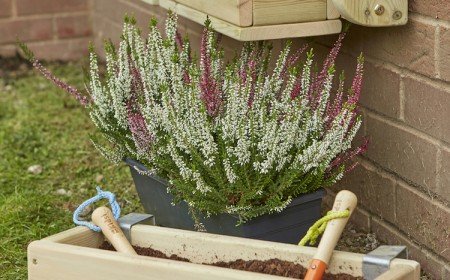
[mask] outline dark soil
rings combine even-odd
[[[307,269],[300,265],[295,263],[276,259],[272,259],[264,261],[256,260],[251,260],[245,261],[241,259],[228,262],[218,262],[210,264],[205,263],[203,264],[227,268],[255,272],[279,276],[289,277],[291,278],[302,279],[306,273]],[[136,252],[140,255],[180,261],[186,262],[190,262],[190,260],[185,258],[180,257],[174,254],[168,256],[162,252],[151,248],[144,248],[137,246],[133,246]],[[363,277],[356,277],[346,274],[337,274],[335,275],[327,273],[323,278],[323,280],[363,280]],[[100,247],[100,249],[115,251],[112,245],[105,241]]]

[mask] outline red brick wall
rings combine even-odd
[[[92,38],[91,5],[90,0],[0,0],[0,55],[5,56],[15,55],[16,49],[15,43],[17,39],[26,42],[39,58],[44,59],[54,59],[71,60],[79,58],[86,54],[89,40]]]
[[[360,199],[360,209],[355,223],[377,234],[379,238],[392,244],[408,244],[412,258],[420,261],[424,269],[430,273],[437,279],[450,279],[450,95],[450,50],[449,21],[450,1],[424,1],[410,0],[410,21],[405,27],[373,29],[353,26],[345,44],[344,51],[346,56],[353,58],[362,51],[367,59],[365,83],[362,100],[364,119],[364,134],[370,137],[371,142],[368,152],[360,159],[361,163],[357,170],[345,178],[335,189],[348,188],[354,191]],[[327,45],[326,41],[321,43]]]

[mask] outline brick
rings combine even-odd
[[[0,0],[0,18],[3,17],[10,17],[12,14],[12,0]]]
[[[94,41],[96,48],[96,50],[100,57],[104,58],[104,53],[103,44],[105,39],[111,39],[115,43],[119,42],[119,37],[122,31],[122,27],[118,24],[116,24],[105,18],[98,16],[93,16],[93,27]]]
[[[400,75],[379,65],[375,65],[367,62],[365,64],[365,69],[363,85],[360,102],[364,106],[387,116],[395,118],[398,118],[400,113]]]
[[[445,200],[450,202],[450,149],[444,149],[440,152],[442,153],[441,158],[442,156],[441,167],[439,173],[439,185],[437,190],[436,193],[440,195]]]
[[[82,11],[88,11],[88,0],[63,0],[65,1],[57,0],[38,0],[40,1],[32,0],[16,0],[17,11],[18,15],[44,14],[49,13],[71,12]]]
[[[15,55],[16,55],[17,50],[16,45],[10,44],[6,45],[0,45],[0,56],[5,57],[11,57]]]
[[[56,24],[57,36],[60,38],[64,38],[83,37],[92,35],[91,21],[89,15],[85,15],[70,16],[60,17],[56,18]]]
[[[440,33],[438,51],[438,68],[440,75],[440,76],[443,80],[450,81],[450,62],[449,64],[450,58],[450,28],[440,27]]]
[[[126,0],[131,3],[131,4],[146,10],[155,9],[159,8],[158,7],[158,5],[154,5],[148,4],[146,0]],[[153,1],[152,0],[148,0],[148,1],[149,2]]]
[[[409,11],[417,13],[439,19],[450,20],[450,5],[448,4],[448,0],[429,0],[425,1],[417,0],[410,0],[408,4],[409,4]]]
[[[357,229],[365,232],[369,232],[370,231],[370,227],[371,215],[360,206],[358,206],[354,211],[351,216],[348,222],[354,225],[355,225]]]
[[[358,166],[351,172],[345,176],[337,185],[338,189],[347,189],[355,193],[358,198],[358,204],[379,218],[387,220],[395,224],[395,190],[396,182],[393,180],[382,175],[377,172],[376,168],[365,162],[360,162]]]
[[[381,118],[376,117],[372,114],[367,114],[365,119],[367,127],[366,132],[370,137],[370,145],[366,155],[383,167],[398,174],[402,177],[413,182],[418,185],[434,190],[436,189],[437,155],[438,148],[432,143],[395,124],[389,123]]]
[[[152,17],[156,17],[159,23],[160,28],[164,26],[164,17],[167,11],[163,9],[158,6],[149,6],[148,9],[137,6],[130,3],[116,0],[94,0],[94,11],[97,16],[104,16],[116,23],[122,25],[125,14],[132,15],[136,18],[138,26],[142,27],[145,34],[148,29],[147,27],[149,22]]]
[[[400,75],[386,68],[383,64],[378,65],[365,61],[365,67],[363,85],[360,101],[360,104],[389,117],[398,118],[400,113]],[[341,52],[338,57],[336,63],[336,68],[338,73],[344,70],[347,82],[346,85],[347,87],[351,86],[351,82],[355,72],[357,61],[357,57]],[[314,50],[317,55],[316,60],[318,62],[323,62],[322,57],[325,57],[330,49],[322,46],[313,46]],[[297,43],[293,46],[299,47],[304,44]],[[335,85],[337,87],[337,81]]]
[[[433,250],[437,254],[450,261],[450,226],[450,209],[430,200],[430,197],[426,196],[420,192],[406,185],[400,184],[397,190],[396,203],[397,221],[397,225],[411,238]]]
[[[445,264],[444,260],[438,257],[428,250],[417,244],[413,242],[407,237],[402,234],[395,228],[389,225],[378,219],[373,219],[371,224],[372,228],[372,231],[380,241],[389,245],[402,245],[407,246],[408,254],[408,259],[414,260],[420,263],[421,267],[425,272],[433,277],[433,279],[440,280],[444,280],[448,278],[443,278],[443,268]]]
[[[417,80],[413,78],[408,77],[404,78],[405,92],[405,109],[404,114],[405,118],[405,122],[414,127],[439,139],[446,141],[450,143],[450,127],[447,122],[450,118],[450,91],[446,90],[441,87],[433,86]]]
[[[381,28],[369,28],[361,26],[352,25],[343,43],[342,50],[355,56],[359,55],[361,52],[366,56],[370,58],[374,58],[403,67],[415,72],[434,77],[436,73],[434,64],[435,26],[416,21],[410,17],[408,24],[404,26]],[[336,39],[336,35],[330,36],[322,36],[317,38],[317,41],[326,46],[330,47]]]
[[[18,39],[22,41],[39,41],[51,39],[53,35],[52,28],[52,21],[49,17],[44,19],[12,20],[5,21],[0,24],[0,43],[14,43]]]
[[[89,38],[78,38],[74,39],[62,40],[57,41],[43,42],[37,42],[28,44],[31,50],[35,53],[36,57],[40,59],[51,60],[57,60],[70,61],[79,59],[84,57],[88,54],[88,50]]]
[[[412,71],[433,77],[435,76],[434,58],[435,30],[434,26],[419,22],[410,19],[407,25],[399,27],[378,28],[364,29],[365,34],[362,35],[363,41],[363,52],[368,56],[377,58],[387,62],[393,63],[401,67],[409,68]]]

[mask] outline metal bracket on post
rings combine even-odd
[[[372,27],[391,26],[405,25],[408,20],[408,0],[331,0],[334,6],[343,18],[355,24]]]
[[[131,229],[134,225],[139,224],[155,225],[155,218],[154,216],[150,214],[131,213],[129,214],[124,216],[118,219],[118,222],[121,228],[129,242],[131,243]]]
[[[362,267],[364,279],[368,280],[372,280],[389,270],[391,260],[398,257],[401,258],[407,258],[407,252],[405,246],[390,246],[382,245],[376,249],[363,256],[363,267]]]

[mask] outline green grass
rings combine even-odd
[[[88,135],[96,133],[95,129],[85,111],[70,96],[55,88],[35,72],[27,70],[20,78],[0,79],[0,279],[26,279],[26,247],[31,242],[72,227],[72,213],[78,204],[95,194],[95,186],[100,185],[105,189],[116,193],[125,214],[134,211],[141,211],[128,169],[125,165],[116,166],[108,162],[94,149]],[[82,73],[80,65],[72,64],[63,65],[54,64],[49,67],[60,77],[66,78],[70,82],[82,88]],[[35,175],[27,171],[28,167],[37,164],[44,168],[41,174]],[[62,188],[73,193],[69,196],[55,194],[56,190]],[[104,178],[100,183],[96,181],[101,174]]]

